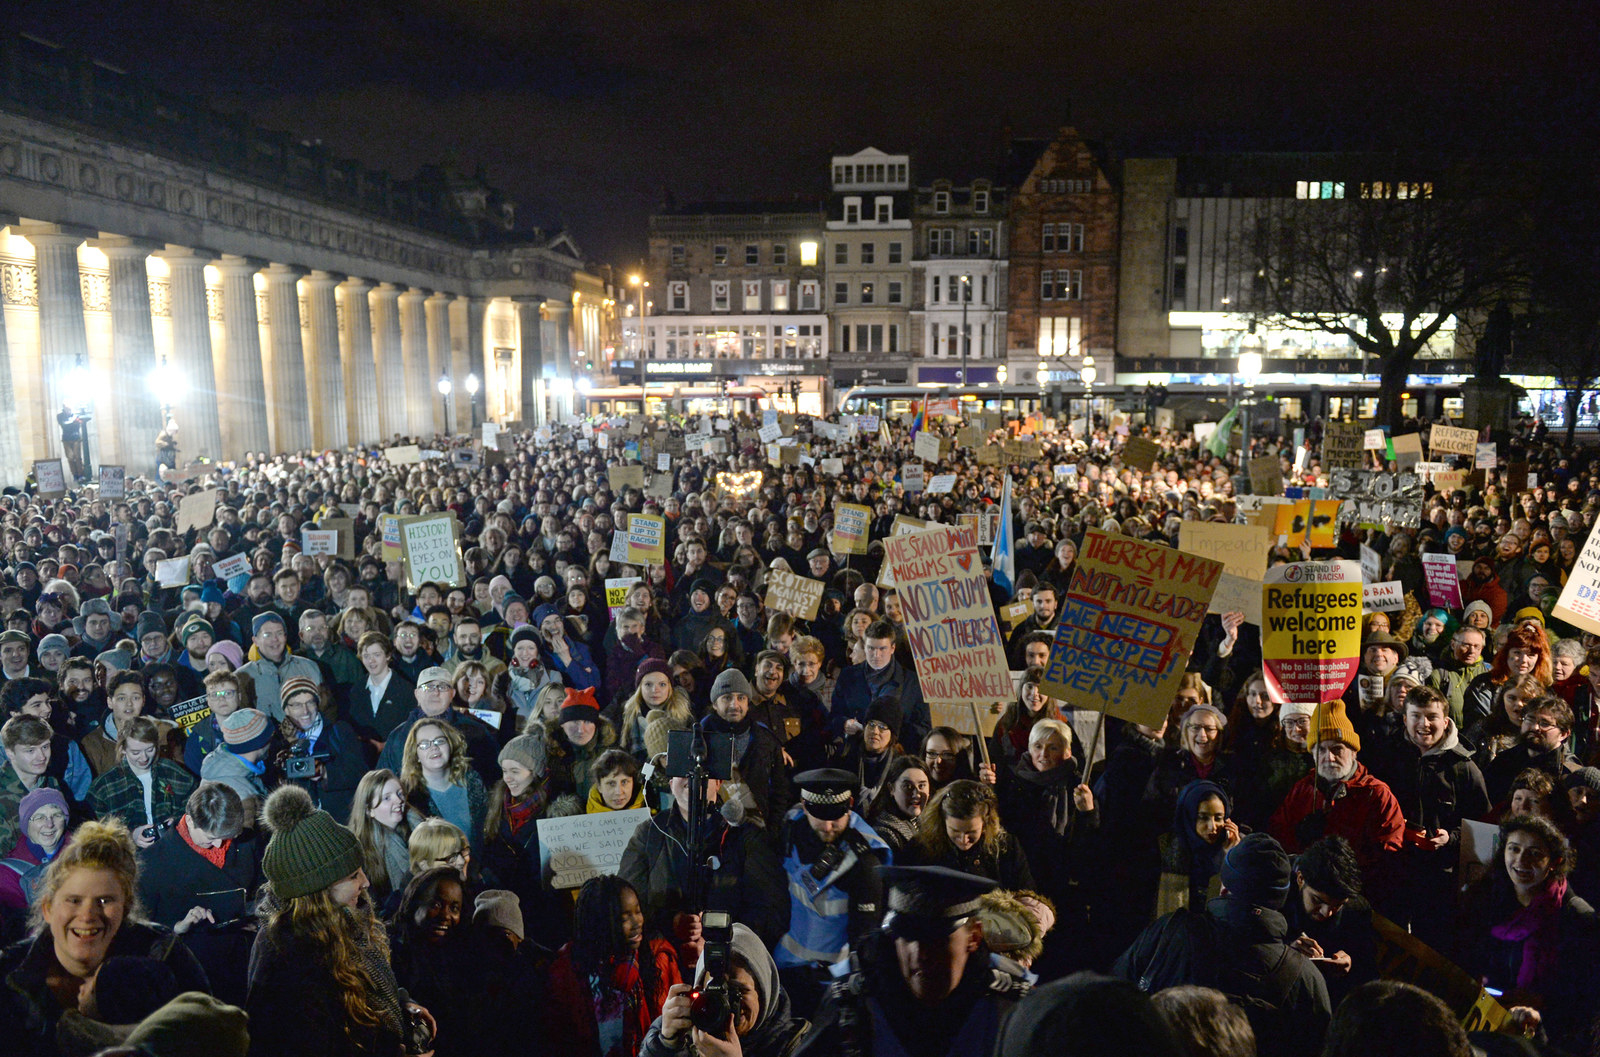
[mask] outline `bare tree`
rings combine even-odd
[[[1376,365],[1381,381],[1378,419],[1397,429],[1402,423],[1400,395],[1419,355],[1448,323],[1471,318],[1520,293],[1523,283],[1527,224],[1517,199],[1477,192],[1468,181],[1453,173],[1435,179],[1376,180],[1339,186],[1349,197],[1264,201],[1242,233],[1241,263],[1253,264],[1253,278],[1245,285],[1245,306],[1268,326],[1343,336]]]

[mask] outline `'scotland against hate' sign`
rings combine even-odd
[[[1553,616],[1588,631],[1600,634],[1600,530],[1592,529],[1587,541],[1578,556],[1567,581],[1553,610]]]
[[[1162,726],[1224,568],[1222,562],[1090,528],[1086,535],[1060,611],[1054,642],[1041,687],[1042,692],[1076,708],[1091,709],[1153,727]]]
[[[647,808],[540,819],[537,821],[542,873],[548,886],[555,889],[578,888],[593,877],[618,873],[622,856],[635,830],[650,817]]]
[[[1263,594],[1262,652],[1268,693],[1273,701],[1322,703],[1340,697],[1356,674],[1360,659],[1360,633],[1363,589],[1360,562],[1345,561],[1284,563],[1268,569]]]
[[[817,615],[825,586],[822,581],[775,569],[769,572],[765,602],[766,608],[808,620],[814,620]]]
[[[906,618],[906,628],[924,698],[929,705],[933,723],[971,731],[973,705],[996,706],[1011,699],[1013,692],[1003,638],[993,610],[974,531],[967,529],[938,526],[885,540],[885,565],[892,570]],[[978,708],[984,736],[990,736],[999,717],[998,707]]]

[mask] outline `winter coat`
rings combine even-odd
[[[755,818],[751,820],[769,831],[769,837],[776,847],[779,838],[772,834],[794,802],[787,768],[783,759],[783,748],[777,735],[760,723],[752,721],[746,716],[746,731],[734,737],[733,781],[743,785],[748,795],[745,805]],[[727,726],[713,711],[703,718],[700,725],[709,733],[727,733]]]
[[[125,761],[98,776],[91,785],[86,802],[89,809],[99,818],[118,816],[132,829],[173,819],[184,813],[188,798],[198,785],[197,779],[182,766],[162,757],[156,757],[151,768],[151,814],[146,816],[143,784]]]
[[[932,725],[931,716],[915,671],[896,661],[890,661],[891,670],[886,681],[879,683],[869,678],[869,668],[866,662],[848,666],[840,672],[834,691],[831,711],[829,715],[830,735],[835,741],[843,738],[845,721],[852,718],[864,724],[868,707],[877,698],[893,695],[899,697],[903,718],[899,741],[914,751],[920,751],[922,743]]]
[[[350,724],[326,715],[316,741],[309,746],[310,755],[325,758],[320,760],[324,776],[319,780],[293,780],[293,784],[300,785],[308,791],[319,808],[326,811],[342,824],[347,822],[357,786],[367,770],[367,747]]]
[[[1372,774],[1389,786],[1409,827],[1429,835],[1439,828],[1450,832],[1450,844],[1433,852],[1416,849],[1442,872],[1452,874],[1460,856],[1460,826],[1463,819],[1482,819],[1488,815],[1491,805],[1482,774],[1452,723],[1441,743],[1424,753],[1405,737],[1389,741],[1373,754]]]
[[[470,765],[487,788],[500,778],[498,759],[500,744],[493,730],[470,713],[458,708],[451,708],[432,720],[449,722],[466,741]],[[402,768],[406,740],[413,726],[427,717],[420,708],[414,708],[406,718],[389,732],[376,766],[399,774]]]
[[[1387,856],[1399,850],[1404,842],[1405,820],[1401,808],[1389,788],[1358,762],[1354,774],[1344,784],[1344,794],[1333,801],[1320,785],[1317,774],[1312,772],[1295,785],[1271,820],[1268,831],[1291,854],[1297,854],[1323,835],[1340,835],[1350,842],[1369,884]]]
[[[594,1013],[594,1000],[587,980],[580,977],[572,961],[571,950],[569,945],[560,952],[550,967],[546,1011],[548,1033],[546,1037],[548,1048],[541,1051],[559,1057],[597,1057],[600,1053],[599,1035]],[[659,1015],[670,987],[682,981],[676,955],[670,943],[661,939],[650,939],[640,948],[640,955],[651,959],[655,970],[654,989],[641,996],[636,1012],[642,1021],[626,1027],[642,1042],[651,1024]]]
[[[469,768],[464,775],[463,783],[467,796],[467,804],[471,825],[466,833],[474,856],[481,857],[483,845],[483,825],[487,809],[487,792],[477,773]],[[426,817],[444,817],[425,780],[407,794],[407,799],[412,809]]]
[[[363,680],[352,687],[348,695],[347,706],[341,713],[363,739],[381,741],[416,708],[415,683],[400,671],[391,667],[390,678],[374,710],[367,681]]]
[[[1600,1001],[1600,918],[1589,903],[1569,891],[1561,905],[1555,927],[1558,938],[1556,985],[1538,997],[1544,1030],[1552,1043],[1573,1053],[1589,1052],[1592,1020]],[[1520,907],[1507,886],[1497,878],[1476,888],[1469,896],[1470,931],[1462,937],[1462,951],[1457,961],[1465,970],[1506,994],[1503,1004],[1525,1004],[1527,995],[1516,988],[1524,951],[1523,942],[1494,938],[1490,928],[1506,923]]]
[[[1074,801],[1074,791],[1081,781],[1077,759],[1067,759],[1049,772],[1038,772],[1026,755],[1016,761],[999,788],[999,811],[1006,829],[1027,852],[1028,864],[1041,892],[1062,906],[1069,890],[1088,869],[1092,842],[1101,824],[1098,809],[1080,813]]]
[[[251,1057],[299,1057],[311,1054],[328,1057],[394,1057],[399,1053],[405,1016],[404,998],[388,962],[387,953],[371,950],[363,961],[363,972],[369,980],[368,999],[382,1014],[377,1025],[345,1031],[347,1019],[339,989],[323,960],[326,952],[318,945],[291,932],[282,918],[277,923],[264,925],[256,935],[249,961],[247,1010],[251,1036]]]
[[[913,841],[897,854],[897,864],[915,866],[940,866],[993,880],[1002,888],[1013,891],[1020,889],[1039,891],[1027,855],[1015,834],[1003,832],[995,850],[986,850],[985,841],[980,840],[965,852],[949,844],[942,853],[933,854],[919,842]]]

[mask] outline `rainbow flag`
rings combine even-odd
[[[920,407],[917,411],[912,421],[910,428],[910,437],[914,439],[918,432],[926,428],[927,422],[928,410],[927,397],[925,396]]]

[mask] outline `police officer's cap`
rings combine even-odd
[[[885,931],[897,938],[926,940],[947,936],[978,913],[981,896],[997,887],[996,881],[939,866],[880,866],[880,873],[888,889],[888,913],[884,922]]]
[[[794,783],[799,787],[802,804],[805,811],[817,819],[827,821],[839,819],[851,810],[857,780],[853,774],[836,768],[822,768],[801,773],[794,778]]]

